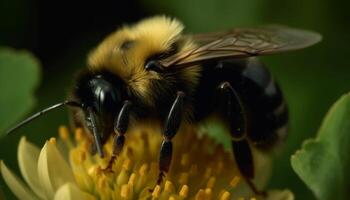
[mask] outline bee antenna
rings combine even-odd
[[[8,135],[12,132],[13,132],[19,128],[25,125],[35,119],[48,112],[56,109],[66,105],[69,106],[83,108],[83,105],[80,103],[75,101],[67,100],[53,105],[38,112],[31,116],[19,123],[15,126],[10,129],[6,132],[6,135]]]

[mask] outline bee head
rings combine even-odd
[[[123,97],[125,98],[125,93],[123,89],[124,86],[122,81],[115,76],[107,72],[103,71],[98,73],[94,72],[89,72],[81,75],[78,80],[74,92],[75,96],[78,100],[83,106],[84,117],[83,122],[84,120],[86,126],[89,130],[93,137],[97,150],[101,157],[103,157],[102,147],[103,143],[107,140],[109,135],[113,132],[113,127],[114,121],[122,105]]]

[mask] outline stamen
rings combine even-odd
[[[207,199],[212,199],[212,190],[210,188],[206,188],[205,191],[206,200]]]
[[[170,181],[166,181],[165,183],[164,190],[165,191],[169,193],[172,193],[174,189],[174,188],[171,182]]]
[[[148,165],[144,163],[144,165],[143,163],[139,170],[139,172],[141,176],[145,175],[145,173],[146,173],[148,169]]]
[[[142,165],[139,170],[139,177],[137,183],[135,187],[135,191],[138,192],[140,192],[146,183],[147,181],[147,175],[148,165],[146,164],[142,164]]]
[[[66,140],[69,139],[69,132],[66,126],[61,126],[63,125],[59,126],[58,133],[59,131],[59,136],[62,140]]]
[[[161,188],[158,184],[154,189],[152,193],[152,197],[157,198],[159,198],[160,194]]]
[[[208,169],[207,167],[204,175],[205,179],[207,179],[211,176],[212,170],[212,168],[208,167]]]
[[[187,185],[183,185],[181,188],[180,193],[179,191],[179,196],[185,198],[188,196],[189,191],[189,187]]]
[[[54,145],[56,145],[56,138],[52,137],[49,139],[49,142]]]
[[[128,171],[131,169],[131,164],[132,164],[130,159],[126,159],[123,164],[123,169],[124,169]]]
[[[129,179],[129,173],[131,166],[131,160],[127,159],[126,159],[123,164],[122,169],[117,178],[117,183],[118,185],[122,185],[127,183]]]
[[[176,200],[174,196],[170,196],[168,200]]]
[[[134,173],[132,173],[129,178],[128,185],[134,186],[135,184],[136,174]]]
[[[121,191],[120,194],[122,198],[127,199],[131,199],[132,197],[131,186],[129,184],[125,184],[121,187]]]
[[[58,130],[59,134],[59,137],[62,141],[65,146],[69,150],[73,150],[71,149],[75,148],[75,146],[72,142],[70,138],[70,134],[68,128],[65,126],[61,125]]]
[[[221,200],[229,200],[230,198],[230,193],[228,191],[224,191],[221,196],[220,199]]]
[[[235,188],[238,184],[240,181],[240,177],[239,176],[235,176],[231,181],[230,183],[231,187]]]
[[[77,128],[75,131],[75,139],[78,143],[79,142],[83,141],[85,137],[84,138],[84,133],[82,128]]]
[[[215,183],[216,179],[213,175],[212,177],[210,177],[207,183],[207,188],[213,188]]]
[[[205,197],[206,195],[204,190],[202,189],[200,189],[197,193],[195,199],[196,200],[201,200],[205,199]]]

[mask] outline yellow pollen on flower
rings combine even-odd
[[[202,189],[200,189],[197,193],[195,199],[196,200],[204,200],[206,196],[205,191]]]
[[[83,129],[81,128],[77,128],[75,131],[75,140],[79,142],[84,140],[85,137],[84,136]]]
[[[49,142],[54,145],[56,145],[56,138],[52,137],[49,139]]]
[[[207,188],[213,188],[215,183],[216,177],[210,177],[207,183]]]
[[[128,181],[128,184],[134,186],[135,185],[136,175],[135,173],[132,173]]]
[[[229,200],[230,198],[230,193],[226,191],[224,191],[220,198],[220,200]]]
[[[181,188],[180,192],[179,193],[180,197],[186,198],[188,196],[189,190],[188,186],[187,185],[183,185]]]
[[[67,140],[69,137],[69,132],[66,126],[60,126],[58,130],[59,136],[62,140]]]
[[[131,195],[132,197],[131,190],[131,186],[127,184],[126,184],[122,186],[121,191],[121,197],[126,199],[130,199]]]
[[[240,177],[239,176],[235,176],[231,181],[230,184],[232,187],[236,187],[240,181]]]
[[[161,185],[156,185],[158,174],[158,164],[159,150],[162,138],[160,134],[156,132],[142,130],[142,131],[135,130],[127,133],[123,150],[115,160],[111,170],[104,170],[107,166],[113,150],[113,142],[112,137],[104,146],[105,157],[101,158],[97,155],[91,155],[90,151],[92,139],[90,135],[80,128],[75,130],[74,140],[71,139],[68,130],[64,127],[60,127],[59,132],[60,138],[65,141],[69,154],[69,161],[78,186],[85,192],[89,193],[98,199],[109,200],[130,199],[179,200],[212,200],[216,199],[223,200],[229,200],[232,196],[231,194],[240,182],[240,176],[231,153],[224,151],[221,145],[217,144],[207,136],[198,137],[195,131],[192,130],[185,134],[178,134],[173,140],[173,158],[170,169]]]
[[[156,186],[153,191],[152,193],[152,197],[157,198],[159,197],[161,188],[159,185],[156,185]]]
[[[174,190],[172,183],[171,182],[167,180],[165,183],[164,190],[165,191],[170,193],[173,192],[173,188]]]
[[[210,188],[206,188],[205,190],[205,194],[207,199],[212,199],[212,190]]]

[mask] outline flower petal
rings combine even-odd
[[[73,173],[68,164],[58,150],[55,144],[51,142],[46,142],[40,153],[39,157],[38,166],[38,174],[41,185],[44,188],[46,197],[49,199],[53,198],[55,193],[58,188],[68,182],[75,183],[74,177]]]
[[[19,167],[22,175],[25,180],[30,187],[40,198],[44,198],[45,196],[43,189],[42,189],[38,178],[37,165],[38,160],[40,151],[41,150],[31,143],[27,141],[25,137],[21,137],[18,148],[18,154],[17,152]]]
[[[268,196],[267,200],[294,200],[294,196],[292,192],[288,190],[272,190],[268,191]]]
[[[59,188],[55,194],[54,199],[55,200],[75,200],[79,199],[90,200],[95,200],[97,199],[93,196],[87,193],[80,190],[76,185],[77,184],[67,183],[66,183]]]
[[[0,161],[0,167],[3,178],[6,183],[16,197],[21,200],[35,200],[39,198],[25,185],[25,183],[12,172],[9,170],[3,161]]]

